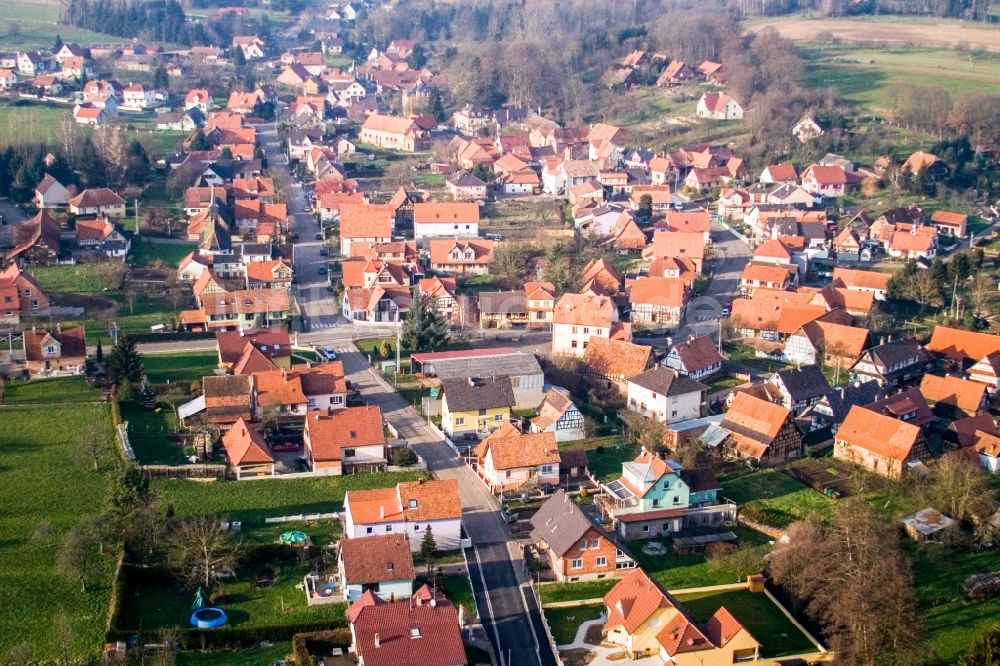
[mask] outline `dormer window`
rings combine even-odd
[[[412,627],[410,630],[410,637],[416,639],[414,638],[419,638],[421,635],[420,629],[417,627]]]
[[[352,438],[352,440],[357,438],[357,434],[356,431],[351,430],[349,436],[351,440]]]
[[[410,499],[408,503],[409,508],[412,509],[416,509],[418,506],[418,500],[416,499]]]

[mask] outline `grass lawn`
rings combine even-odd
[[[230,666],[264,666],[283,659],[291,654],[291,642],[280,642],[266,648],[253,648],[245,650],[220,652],[181,652],[177,654],[176,662],[177,666],[216,666],[221,663]]]
[[[443,576],[437,579],[437,583],[443,593],[456,607],[460,605],[464,607],[467,613],[472,617],[478,617],[477,610],[470,582],[466,575],[459,574]],[[418,564],[417,569],[418,576],[421,572],[421,568]],[[424,566],[423,571],[427,571]]]
[[[133,239],[130,257],[134,265],[142,267],[150,266],[161,263],[170,268],[175,268],[180,260],[194,249],[197,245],[180,244],[152,243],[137,237]]]
[[[0,661],[5,661],[10,650],[21,643],[29,643],[33,660],[54,662],[61,656],[61,646],[56,638],[53,619],[59,609],[65,610],[74,639],[69,650],[72,661],[97,661],[104,634],[104,625],[110,598],[110,582],[113,565],[110,557],[105,564],[102,580],[82,592],[78,583],[55,574],[55,559],[64,534],[84,516],[104,511],[108,489],[107,461],[102,472],[94,472],[88,463],[79,461],[75,453],[76,426],[97,422],[105,424],[108,444],[113,439],[109,406],[65,403],[55,415],[51,406],[25,406],[0,410],[0,507],[0,589],[4,590],[4,603],[0,613]]]
[[[303,592],[295,587],[311,569],[311,563],[300,564],[294,560],[273,566],[277,574],[276,584],[266,588],[255,588],[254,581],[257,571],[245,571],[235,581],[220,583],[213,602],[226,610],[231,626],[278,626],[314,621],[330,621],[331,627],[344,625],[346,604],[308,606]],[[194,592],[168,577],[144,577],[136,572],[129,572],[119,627],[125,630],[150,630],[173,627],[187,628]]]
[[[110,262],[80,264],[69,266],[44,266],[32,267],[31,273],[44,291],[71,293],[94,293],[110,291],[118,288],[121,272],[120,267]]]
[[[27,48],[51,48],[56,34],[60,35],[65,42],[92,43],[113,43],[122,39],[120,38],[66,25],[56,25],[59,11],[59,3],[55,0],[8,0],[0,5],[0,30],[7,36],[10,24],[15,23],[21,28],[16,42],[7,38],[8,47],[12,50],[23,50]]]
[[[968,601],[964,597],[958,584],[971,574],[1000,569],[996,550],[955,552],[947,548],[931,544],[918,545],[907,541],[904,547],[912,557],[916,594],[927,631],[927,641],[937,654],[937,663],[952,663],[989,627],[996,624],[1000,613],[1000,597]]]
[[[121,407],[123,420],[128,423],[129,441],[140,463],[151,464],[179,465],[187,462],[182,450],[174,443],[167,440],[167,430],[177,429],[177,419],[172,409],[166,406],[160,407],[158,412],[132,403],[123,403]]]
[[[764,593],[754,593],[747,590],[734,591],[698,593],[676,596],[697,622],[706,622],[722,605],[728,610],[746,627],[750,634],[762,644],[761,655],[766,658],[774,658],[812,652],[816,649],[814,645],[781,611]]]
[[[722,486],[722,495],[738,504],[744,512],[754,519],[776,527],[786,527],[797,520],[810,516],[826,518],[831,515],[835,501],[808,487],[784,473],[776,470],[761,470],[749,474],[723,481]]]
[[[537,587],[542,604],[567,601],[589,599],[600,599],[615,586],[616,579],[592,581],[574,583],[557,583],[541,585]]]
[[[707,555],[703,554],[677,554],[669,547],[664,555],[649,555],[643,552],[642,548],[646,541],[656,541],[666,544],[670,541],[664,538],[655,538],[648,540],[628,541],[629,550],[643,569],[668,590],[734,583],[742,581],[723,571],[716,571],[709,567]],[[719,527],[719,531],[726,530],[731,531],[739,536],[742,544],[759,545],[767,542],[766,537],[746,528],[739,527],[723,528]]]
[[[735,377],[721,376],[714,379],[708,383],[709,391],[713,392],[735,387],[745,383],[744,381]]]
[[[213,374],[213,370],[218,366],[218,356],[216,352],[211,350],[178,353],[158,354],[144,354],[143,359],[149,381],[153,383],[161,383],[182,381],[187,382],[199,381],[205,376]]]
[[[13,381],[6,385],[3,402],[8,405],[30,403],[53,403],[94,402],[100,400],[100,395],[98,391],[87,383],[83,377],[69,377],[65,378],[44,379],[28,381]]]
[[[422,472],[411,471],[374,474],[361,474],[312,478],[200,482],[181,479],[154,479],[150,486],[165,503],[172,503],[179,516],[217,514],[246,522],[262,522],[265,517],[307,513],[340,511],[346,491],[395,486],[398,482],[415,480],[426,477]]]
[[[564,645],[572,643],[581,624],[587,621],[600,618],[604,610],[603,604],[594,604],[575,607],[545,609],[544,613],[555,641],[557,645]]]
[[[58,107],[36,104],[22,104],[12,106],[7,104],[0,105],[0,143],[7,145],[19,145],[40,143],[50,145],[56,145],[56,129],[61,117],[71,112],[69,107]],[[1,3],[0,8],[0,17],[4,14],[9,7],[9,3]],[[0,18],[0,28],[6,23]],[[32,270],[33,276],[37,270]],[[48,45],[51,46],[51,37]]]
[[[612,481],[621,475],[621,464],[636,457],[635,451],[624,443],[623,437],[617,435],[602,437],[594,437],[586,439],[560,443],[560,448],[564,450],[586,450],[590,472],[603,481]]]

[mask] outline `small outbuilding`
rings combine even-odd
[[[955,520],[932,508],[926,508],[902,519],[907,534],[916,542],[939,541],[955,524]]]

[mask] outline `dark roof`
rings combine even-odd
[[[918,358],[917,362],[923,361],[920,347],[913,341],[898,339],[872,347],[868,352],[871,356],[873,360],[885,367],[889,367],[906,362],[913,358]]]
[[[721,489],[721,485],[718,481],[712,469],[707,467],[690,468],[682,470],[680,476],[689,487],[690,491],[695,492],[701,492]]]
[[[577,449],[573,450],[568,450],[560,451],[560,473],[568,473],[571,468],[586,468],[588,464],[587,452],[583,449]]]
[[[837,423],[841,423],[852,407],[871,404],[880,398],[881,387],[876,380],[852,383],[838,389],[833,389],[823,399],[828,405],[832,414],[832,420]]]
[[[544,502],[531,519],[532,530],[531,537],[535,542],[544,541],[555,554],[561,557],[573,546],[578,543],[583,536],[593,525],[579,506],[561,488]]]
[[[489,378],[475,378],[447,379],[442,381],[442,390],[450,411],[464,411],[514,406],[515,401],[509,377],[491,377]]]
[[[487,314],[527,314],[527,299],[523,290],[505,292],[480,292],[478,298],[480,315]]]
[[[988,414],[983,414],[960,419],[951,423],[942,437],[942,441],[954,444],[960,447],[970,447],[976,442],[976,432],[980,431],[1000,437],[1000,432],[993,417]]]
[[[457,187],[481,187],[486,185],[486,183],[474,175],[464,171],[462,172],[458,172],[447,179],[450,184]]]
[[[632,377],[629,381],[641,387],[665,396],[673,396],[696,392],[705,391],[709,387],[676,371],[657,364],[652,368],[636,376]]]
[[[814,398],[827,394],[831,388],[829,384],[818,365],[808,365],[800,368],[780,370],[775,374],[790,396],[793,402],[797,402]]]
[[[724,360],[709,336],[697,336],[686,342],[675,345],[674,350],[688,372],[697,372],[717,364],[721,364]]]

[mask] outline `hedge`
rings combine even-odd
[[[323,643],[331,647],[340,647],[346,652],[352,642],[351,631],[347,627],[329,630],[295,634],[292,639],[292,660],[295,666],[312,666],[316,662],[312,657],[308,648],[310,643]]]
[[[327,620],[281,625],[261,625],[242,627],[226,626],[207,630],[192,628],[171,630],[176,634],[176,640],[187,649],[195,648],[202,649],[233,649],[257,646],[262,641],[279,641],[292,640],[296,635],[330,631],[331,621]],[[108,641],[125,641],[134,636],[139,636],[140,643],[155,642],[160,639],[160,630],[141,631],[125,631],[116,629],[108,632]]]

